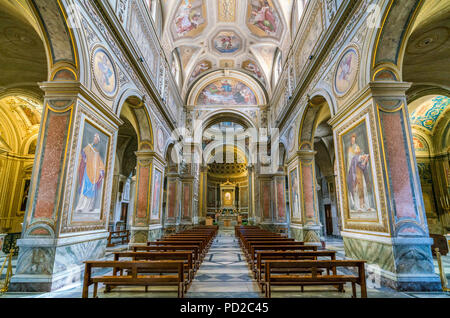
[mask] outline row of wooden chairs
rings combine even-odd
[[[344,285],[350,282],[352,286],[352,297],[357,297],[356,284],[360,285],[362,299],[367,297],[365,270],[365,261],[357,260],[336,260],[336,251],[318,250],[317,245],[310,245],[297,241],[279,233],[275,233],[253,226],[236,226],[235,232],[250,268],[262,292],[270,299],[273,285],[286,286],[300,286],[302,293],[306,285],[328,285],[337,288],[339,292],[344,292]],[[350,268],[357,268],[357,274],[346,274],[338,273],[337,268],[345,268],[348,273]]]
[[[147,293],[149,286],[178,286],[178,298],[183,298],[193,280],[196,273],[200,266],[218,231],[218,226],[197,226],[190,229],[166,236],[153,242],[149,242],[144,246],[133,246],[130,251],[122,252],[114,252],[114,261],[85,261],[85,272],[82,298],[88,298],[90,285],[94,285],[93,298],[97,298],[98,284],[101,283],[105,285],[105,294],[118,286],[144,286]],[[112,268],[112,275],[93,276],[93,270],[99,268]]]
[[[130,242],[129,241],[130,234],[129,230],[124,229],[122,230],[110,231],[109,234],[108,240],[107,247],[112,247],[119,243],[117,243],[118,238],[120,240],[122,245]]]

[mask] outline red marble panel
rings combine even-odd
[[[183,187],[183,216],[189,218],[190,216],[190,202],[191,204],[190,185],[188,184],[184,184]]]
[[[402,114],[400,111],[395,113],[382,113],[382,121],[385,150],[390,173],[390,178],[395,205],[397,217],[402,218],[408,217],[415,218],[416,216],[415,206],[410,181],[410,174],[407,156],[404,145],[407,141],[404,139],[403,126],[401,119]]]
[[[175,216],[176,198],[176,184],[174,183],[169,183],[168,190],[169,191],[168,198],[168,217],[170,218],[174,218]]]
[[[315,215],[314,206],[314,194],[313,183],[312,168],[309,164],[308,166],[302,166],[302,179],[303,197],[305,209],[305,214],[306,218],[311,219],[313,219]]]
[[[276,184],[277,190],[276,188],[277,194],[277,204],[278,218],[281,220],[285,218],[285,208],[284,191],[284,187],[283,182],[279,181],[278,180]]]
[[[270,217],[270,200],[271,190],[270,183],[264,183],[263,186],[263,190],[261,194],[263,199],[263,203],[262,205],[263,211],[263,215],[265,219],[271,218]]]
[[[34,218],[51,218],[55,207],[58,184],[62,168],[65,152],[67,132],[70,118],[70,112],[59,114],[49,111],[47,117],[47,124],[45,130],[44,148],[43,153],[44,153],[41,164],[40,178],[37,185],[38,192],[34,214]]]
[[[137,218],[146,218],[148,213],[148,200],[150,181],[150,166],[139,166],[138,194],[137,203],[137,212],[136,214]]]

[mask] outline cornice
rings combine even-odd
[[[45,92],[45,98],[83,98],[88,104],[92,104],[96,109],[104,115],[116,125],[119,126],[123,125],[125,123],[112,111],[111,107],[104,103],[102,99],[93,93],[82,84],[76,81],[66,81],[62,82],[43,82],[39,83],[40,88]]]

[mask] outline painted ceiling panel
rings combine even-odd
[[[261,83],[269,94],[271,94],[270,81],[273,65],[274,55],[277,47],[285,47],[283,43],[290,40],[290,16],[292,9],[293,0],[168,0],[161,2],[166,16],[164,28],[171,32],[164,32],[162,41],[165,48],[178,51],[181,61],[183,78],[182,95],[186,95],[193,84],[197,79],[213,70],[222,69],[232,69],[239,70],[251,75]]]

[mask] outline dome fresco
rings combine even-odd
[[[449,98],[445,96],[438,96],[433,98],[430,102],[425,103],[418,107],[411,115],[411,124],[420,126],[425,128],[430,131],[434,128],[440,115],[448,108],[449,104]]]

